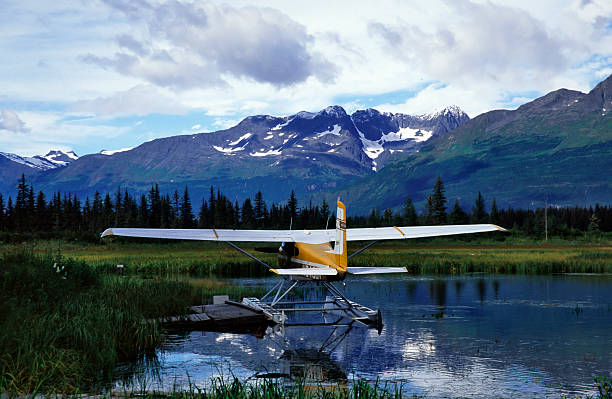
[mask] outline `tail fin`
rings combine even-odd
[[[336,263],[342,270],[346,270],[347,266],[347,252],[346,229],[346,209],[344,204],[338,199],[337,203],[336,222],[336,232],[334,249],[334,253],[336,256]]]

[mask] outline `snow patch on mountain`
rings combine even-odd
[[[376,141],[368,140],[362,132],[355,126],[358,133],[363,146],[363,150],[370,159],[375,159],[385,150],[380,143]],[[373,170],[376,170],[374,165]]]
[[[274,155],[281,155],[282,153],[282,151],[277,149],[277,150],[272,149],[267,151],[262,151],[265,149],[260,149],[260,151],[258,152],[253,152],[249,154],[250,156],[257,157],[262,157]]]
[[[384,142],[399,141],[403,141],[411,139],[420,142],[426,141],[433,136],[433,131],[424,130],[420,129],[415,129],[408,127],[400,128],[398,132],[389,132],[388,134],[384,134],[381,139]]]
[[[230,146],[234,146],[240,143],[240,142],[249,138],[254,135],[251,133],[247,133],[245,134],[234,141],[229,143]]]
[[[304,119],[314,119],[318,114],[313,113],[306,111],[300,111],[294,116]]]
[[[127,148],[123,148],[116,150],[104,150],[100,151],[100,154],[109,156],[113,155],[117,153],[129,151],[133,149],[133,147],[125,147]]]
[[[330,134],[332,135],[341,136],[341,126],[337,124],[334,124],[333,128],[330,130],[325,131],[321,132],[316,132],[315,134],[317,138]]]
[[[289,124],[293,119],[294,118],[288,118],[286,122],[279,124],[271,128],[270,130],[273,131],[281,130],[281,129]]]
[[[239,147],[235,147],[225,148],[218,146],[214,146],[213,144],[213,148],[218,151],[224,153],[228,155],[233,155],[233,153],[241,151],[243,151],[248,143],[248,142],[243,145],[244,146]]]

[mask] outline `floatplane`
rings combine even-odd
[[[283,324],[287,319],[285,313],[295,311],[320,311],[339,315],[382,328],[382,318],[379,310],[372,310],[349,299],[332,283],[344,280],[347,274],[362,275],[397,273],[407,273],[406,267],[348,267],[348,260],[382,240],[408,239],[506,230],[496,225],[490,224],[387,227],[369,228],[346,228],[346,207],[338,198],[335,229],[307,230],[243,230],[221,229],[162,229],[140,228],[109,228],[102,233],[102,237],[117,236],[165,239],[199,240],[224,242],[283,278],[261,298],[244,298],[242,303],[246,306],[265,313],[275,323]],[[273,267],[235,244],[235,242],[272,242],[281,243],[278,249],[278,267]],[[322,301],[300,301],[288,302],[283,300],[291,290],[306,283],[314,283],[326,289],[329,295]],[[347,241],[372,241],[349,255],[347,249]],[[323,304],[320,308],[304,308],[303,305]]]

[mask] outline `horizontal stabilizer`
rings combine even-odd
[[[348,267],[347,272],[351,274],[361,275],[362,274],[377,274],[398,273],[407,273],[407,269],[404,267]]]
[[[290,268],[288,269],[269,269],[273,272],[280,275],[310,276],[318,275],[337,275],[337,271],[332,268]]]

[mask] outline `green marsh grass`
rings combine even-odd
[[[253,294],[217,281],[196,280],[188,281],[177,281],[159,278],[144,279],[139,276],[123,276],[88,264],[82,261],[49,255],[38,255],[26,252],[3,254],[0,260],[0,391],[21,394],[36,392],[74,393],[82,391],[101,381],[108,381],[117,362],[131,359],[153,350],[164,340],[164,332],[157,321],[159,317],[184,314],[188,306],[209,302],[212,296],[218,294],[229,294],[232,299],[238,299],[245,294]]]
[[[502,242],[486,237],[469,241],[446,238],[423,240],[381,242],[348,261],[353,266],[406,266],[411,274],[454,274],[478,272],[524,274],[572,273],[612,273],[612,242],[606,241],[600,245],[595,245],[591,242],[565,241],[557,239],[547,243],[516,237],[511,237]],[[24,244],[30,251],[46,251],[60,249],[67,255],[108,271],[115,269],[117,264],[124,264],[126,274],[133,274],[170,277],[180,275],[187,275],[203,277],[254,277],[270,275],[265,268],[226,245],[219,243],[181,242],[130,242],[124,239],[97,245],[46,241]],[[256,252],[254,243],[245,243],[241,246],[273,266],[277,264],[276,255]],[[358,249],[363,243],[349,243],[349,253]]]
[[[183,399],[328,399],[396,399],[405,398],[400,384],[383,384],[378,381],[372,382],[365,380],[358,380],[349,385],[337,383],[333,384],[317,384],[313,385],[301,380],[288,385],[274,379],[265,379],[255,382],[247,382],[234,378],[219,377],[212,380],[209,388],[201,388],[191,387],[184,391],[162,392],[147,392],[146,387],[138,391],[113,391],[112,396],[147,398]]]

